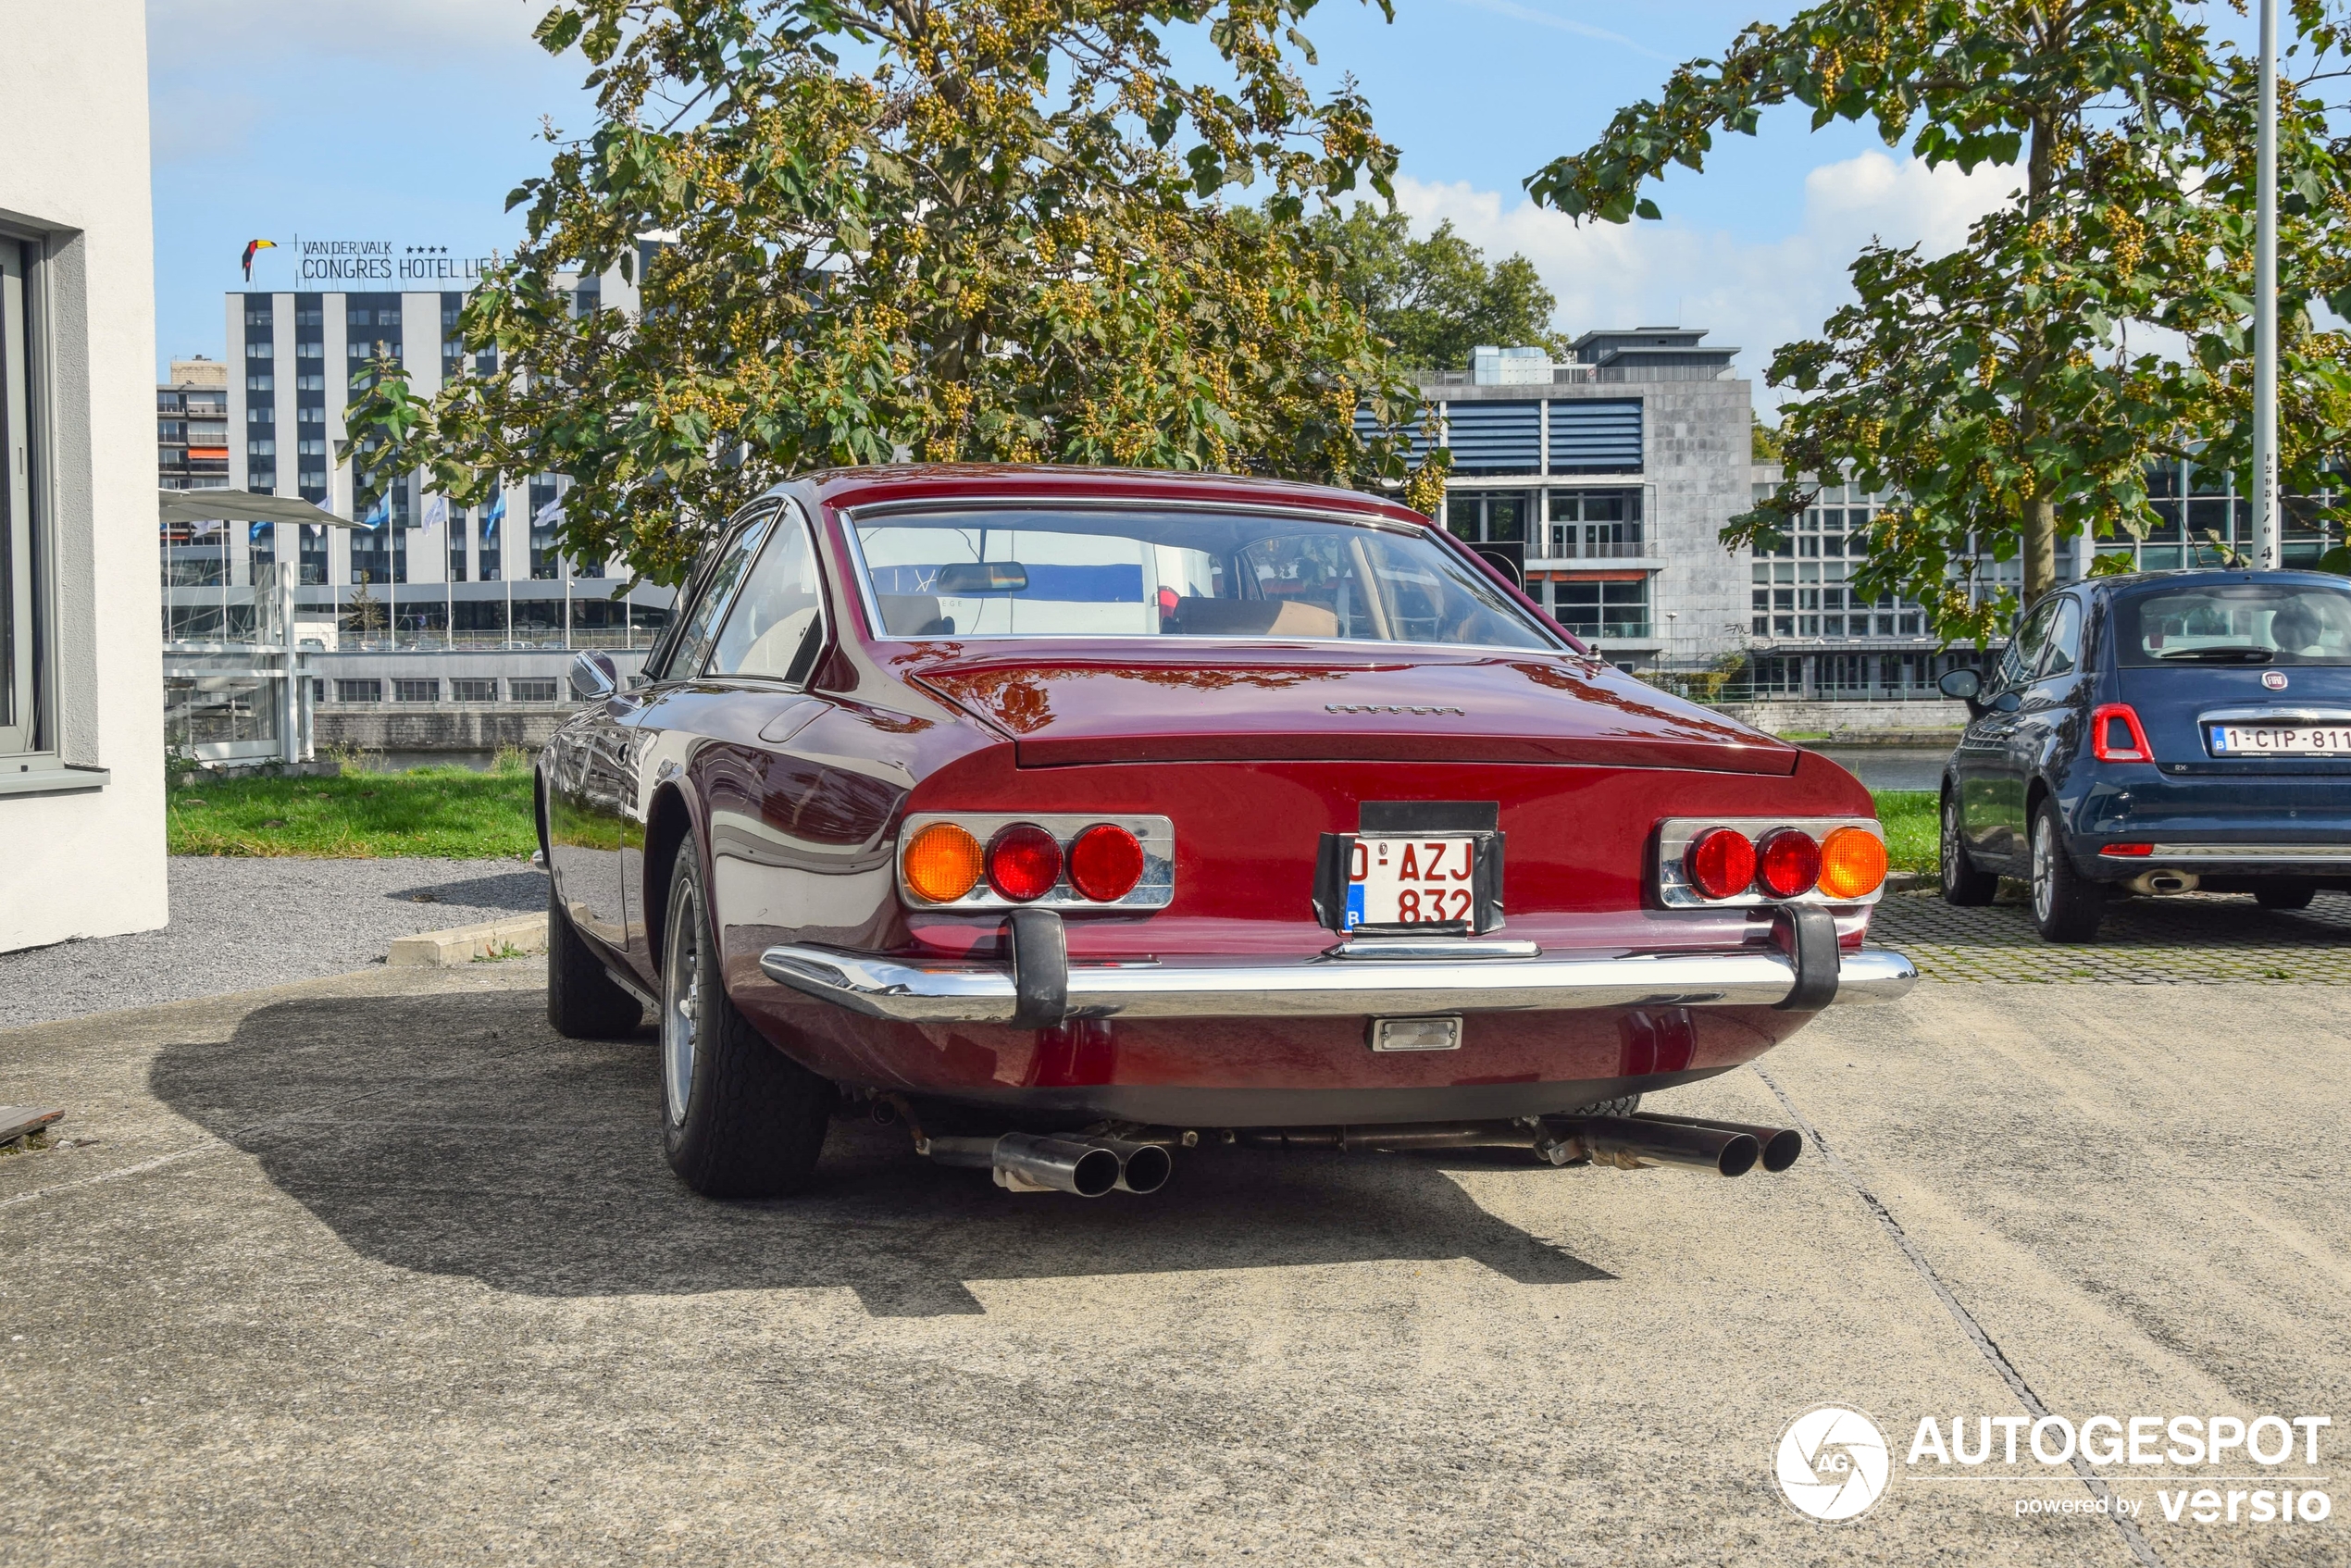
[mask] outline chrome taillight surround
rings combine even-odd
[[[1166,816],[1113,813],[1003,813],[937,812],[912,814],[902,822],[892,855],[892,867],[901,899],[909,908],[927,912],[968,912],[1041,908],[1073,911],[1128,911],[1166,907],[1172,901],[1174,887],[1174,837],[1172,820]],[[985,850],[1001,829],[1014,824],[1030,824],[1050,832],[1064,850],[1064,870],[1051,890],[1040,898],[1026,902],[1007,899],[996,891],[985,876],[962,899],[934,902],[912,890],[904,874],[903,850],[924,828],[938,822],[952,823],[970,832]],[[1101,902],[1086,897],[1070,883],[1067,863],[1071,844],[1081,832],[1097,824],[1113,824],[1133,834],[1145,852],[1143,873],[1136,887],[1120,899]]]
[[[1833,898],[1816,887],[1794,898],[1776,899],[1752,887],[1741,894],[1721,899],[1708,898],[1688,883],[1683,861],[1689,845],[1706,831],[1722,827],[1738,830],[1759,844],[1767,834],[1782,828],[1797,828],[1823,844],[1830,831],[1849,827],[1867,830],[1883,841],[1884,830],[1877,819],[1854,816],[1811,817],[1798,816],[1671,818],[1659,825],[1654,883],[1660,902],[1668,908],[1724,909],[1797,904],[1851,905],[1873,903],[1883,895],[1883,886],[1868,894],[1850,898]]]

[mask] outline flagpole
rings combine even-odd
[[[2260,0],[2257,243],[2255,264],[2256,323],[2253,454],[2255,489],[2252,564],[2257,570],[2275,569],[2281,565],[2277,442],[2277,192],[2276,188],[2277,68],[2276,0]]]

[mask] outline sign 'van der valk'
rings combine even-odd
[[[384,281],[432,285],[452,283],[469,286],[477,282],[490,258],[452,255],[447,246],[401,244],[382,240],[298,241],[299,280],[302,283]]]

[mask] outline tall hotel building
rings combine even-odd
[[[620,581],[602,562],[573,561],[556,548],[557,509],[567,482],[552,476],[519,477],[491,504],[463,508],[425,493],[413,474],[399,479],[369,525],[351,529],[254,523],[226,529],[221,587],[256,585],[280,563],[296,569],[295,626],[303,645],[330,655],[336,676],[314,682],[323,702],[507,700],[553,692],[561,659],[529,659],[525,686],[502,690],[503,666],[479,660],[355,664],[345,656],[645,648],[668,616],[672,591],[646,585],[616,602]],[[244,292],[227,294],[227,481],[231,488],[300,497],[355,521],[352,469],[334,461],[347,406],[366,390],[369,361],[387,355],[406,367],[414,390],[427,397],[464,372],[495,373],[494,354],[466,356],[456,332],[463,290],[423,292]],[[169,591],[172,638],[238,637],[236,595],[223,595],[212,614],[201,591]],[[635,306],[635,291],[616,273],[573,281],[575,310]],[[400,278],[463,276],[461,268],[428,247],[411,247],[414,259],[393,255]]]

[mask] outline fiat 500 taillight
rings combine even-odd
[[[1759,818],[1672,819],[1661,825],[1655,886],[1660,902],[1669,907],[1726,907],[1793,902],[1844,903],[1873,902],[1881,892],[1888,865],[1881,825],[1869,818]]]
[[[1063,909],[1163,907],[1172,901],[1175,856],[1172,824],[1167,817],[1105,814],[1003,814],[950,813],[910,815],[899,838],[899,886],[905,902],[919,908],[959,910],[1005,909],[1031,905]]]

